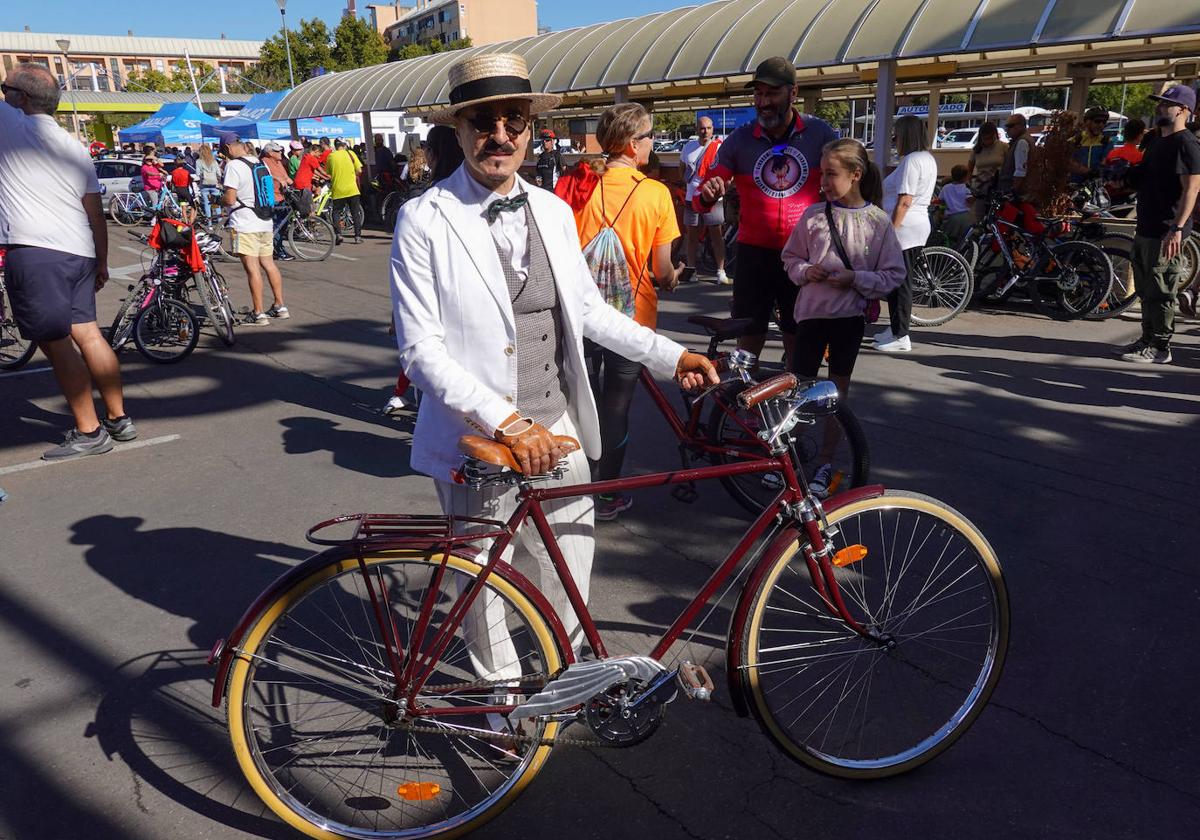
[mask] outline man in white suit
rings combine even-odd
[[[516,175],[530,142],[532,116],[557,105],[560,97],[532,93],[523,57],[496,53],[465,60],[449,68],[451,106],[426,118],[455,128],[466,161],[455,173],[400,209],[391,258],[392,295],[401,366],[423,394],[413,441],[411,466],[435,479],[442,508],[447,514],[505,520],[516,510],[516,487],[475,490],[451,482],[451,472],[462,464],[457,440],[464,434],[482,434],[508,446],[525,474],[545,473],[566,456],[565,485],[589,482],[588,458],[600,457],[599,424],[582,351],[585,337],[691,389],[719,381],[709,360],[635,323],[602,301],[583,257],[570,207],[548,191],[531,188]],[[471,658],[480,678],[511,679],[523,671],[506,627],[504,605],[492,594],[476,604],[465,624]],[[594,546],[592,497],[563,499],[543,506],[573,577],[586,601]],[[576,652],[581,644],[580,628],[537,532],[524,526],[503,558],[537,584],[561,618]],[[556,434],[579,439],[583,450],[569,452],[555,444]]]

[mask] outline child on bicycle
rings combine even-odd
[[[845,400],[870,311],[877,318],[880,300],[904,281],[906,271],[902,251],[888,215],[882,209],[882,180],[878,167],[869,160],[865,148],[857,141],[846,137],[825,145],[821,160],[821,190],[825,201],[808,207],[792,231],[781,255],[789,278],[800,287],[794,310],[797,327],[795,347],[791,360],[792,371],[803,379],[816,379],[827,347],[830,377]],[[819,496],[827,492],[833,477],[833,454],[838,442],[838,426],[827,422],[818,467],[810,481],[810,489]]]

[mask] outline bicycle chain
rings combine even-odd
[[[512,733],[490,732],[482,730],[472,730],[465,737],[517,747],[527,745],[533,747],[552,746],[609,747],[616,748],[622,745],[607,742],[597,738],[579,738],[558,736],[550,738]],[[515,683],[523,683],[549,680],[549,674],[530,674],[515,679],[499,680],[478,680],[467,682],[438,685],[438,689],[449,691],[482,688],[508,687]],[[455,731],[446,727],[428,723],[422,720],[407,720],[396,723],[397,728],[408,731],[445,735]],[[560,722],[564,726],[575,721],[569,720]]]

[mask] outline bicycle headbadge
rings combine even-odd
[[[839,401],[839,396],[836,385],[832,382],[827,380],[813,383],[796,394],[796,405],[798,412],[814,416],[827,416],[836,412]]]

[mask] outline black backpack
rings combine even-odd
[[[268,220],[273,218],[276,203],[275,199],[274,180],[268,168],[260,161],[247,158],[235,158],[250,168],[254,192],[254,206],[247,205],[239,200],[237,206],[252,210],[259,219]]]

